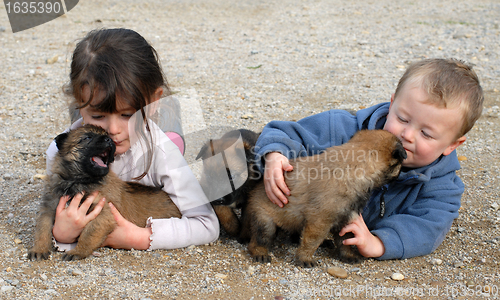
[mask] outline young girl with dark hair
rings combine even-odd
[[[116,145],[115,161],[111,164],[111,168],[121,179],[160,187],[168,193],[183,215],[181,219],[149,219],[147,228],[140,228],[123,218],[117,210],[110,204],[118,226],[108,237],[102,245],[116,248],[146,250],[161,249],[170,249],[209,243],[217,239],[219,234],[218,220],[194,174],[190,170],[179,149],[149,117],[145,107],[165,96],[170,96],[171,92],[160,66],[158,56],[154,49],[143,37],[133,30],[123,29],[103,29],[92,31],[78,43],[73,53],[70,76],[70,82],[65,88],[65,93],[71,96],[73,101],[70,106],[78,110],[81,118],[74,122],[68,130],[77,128],[85,124],[92,124],[105,128]],[[105,202],[101,201],[91,213],[86,213],[96,195],[92,194],[80,205],[83,195],[78,195],[67,205],[69,197],[62,197],[57,209],[53,232],[58,248],[62,250],[70,249],[85,225],[99,214]],[[47,171],[49,175],[53,157],[58,152],[54,141],[47,151]],[[139,116],[139,122],[129,122],[134,114]],[[135,123],[136,127],[129,127],[131,123]]]

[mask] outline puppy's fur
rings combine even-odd
[[[262,180],[262,176],[255,165],[254,156],[254,148],[257,140],[260,134],[246,129],[240,129],[228,132],[218,139],[208,141],[201,149],[196,159],[203,158],[203,176],[208,178],[212,174],[226,174],[232,179],[235,174],[248,174],[246,181],[239,187],[229,194],[211,202],[221,225],[228,234],[232,236],[238,236],[241,228],[239,219],[234,210],[241,208],[243,214],[250,191],[255,187],[258,182]],[[241,155],[235,152],[235,143],[241,135],[246,161],[243,163],[235,160],[241,159]],[[226,166],[206,159],[224,151],[227,162]],[[238,169],[232,169],[233,175],[227,166],[232,166]],[[201,178],[202,187],[206,178]]]
[[[342,145],[330,148],[318,155],[307,157],[300,157],[290,162],[293,167],[293,171],[285,173],[285,181],[291,192],[288,204],[281,208],[271,202],[266,195],[263,182],[259,183],[250,195],[243,221],[242,239],[251,236],[248,248],[252,257],[258,262],[270,262],[270,257],[268,253],[278,226],[290,232],[301,232],[301,240],[296,256],[297,264],[306,267],[314,267],[316,263],[312,256],[318,247],[325,239],[330,231],[333,233],[335,245],[339,247],[339,254],[342,259],[354,258],[360,254],[351,253],[351,247],[347,246],[342,247],[342,239],[338,234],[342,228],[356,218],[365,206],[373,189],[381,187],[399,175],[402,161],[406,158],[406,153],[400,141],[392,134],[383,130],[364,130],[357,132],[350,141]]]
[[[107,202],[111,202],[126,219],[141,227],[145,227],[148,217],[159,218],[181,217],[181,213],[166,193],[159,188],[151,187],[136,183],[122,181],[116,174],[109,170],[109,165],[114,159],[115,145],[104,129],[96,126],[87,125],[69,132],[58,135],[55,140],[59,150],[53,163],[52,174],[48,179],[36,225],[34,246],[28,253],[28,257],[33,260],[44,259],[48,258],[52,249],[52,228],[54,223],[56,208],[61,197],[67,195],[72,199],[77,193],[84,193],[83,202],[87,196],[96,191],[100,191],[89,210],[89,213],[104,196]],[[76,248],[64,254],[62,260],[82,259],[88,256],[103,243],[107,235],[115,229],[116,223],[108,205],[105,205],[99,215],[87,224],[81,233]]]

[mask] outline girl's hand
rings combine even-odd
[[[284,180],[284,172],[288,172],[293,170],[293,167],[289,164],[289,160],[283,155],[279,153],[275,152],[271,152],[265,156],[266,161],[265,163],[264,178],[264,182],[266,193],[269,199],[275,204],[282,207],[289,202],[285,195],[290,196],[290,191],[286,184]]]
[[[88,196],[84,202],[80,205],[80,203],[84,195],[80,193],[74,196],[69,205],[66,208],[66,203],[70,200],[69,196],[62,196],[56,209],[56,213],[54,225],[52,231],[54,237],[58,242],[65,243],[72,243],[76,241],[84,227],[100,213],[105,203],[105,199],[103,197],[96,206],[93,211],[87,214],[89,208],[97,196],[98,192],[94,192]]]
[[[384,245],[380,239],[369,231],[365,223],[361,214],[353,222],[347,225],[340,231],[339,235],[342,236],[346,234],[344,233],[351,232],[354,234],[354,237],[343,241],[343,245],[356,245],[361,255],[365,257],[380,257],[385,253],[385,249]]]
[[[133,248],[137,250],[145,250],[149,249],[150,245],[150,237],[152,233],[151,228],[142,228],[127,220],[122,216],[113,204],[109,201],[109,205],[112,213],[117,224],[117,226],[113,232],[108,235],[102,246],[105,246],[117,249],[125,249],[129,250]]]

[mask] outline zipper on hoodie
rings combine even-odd
[[[379,217],[382,218],[384,217],[385,213],[385,201],[384,196],[386,192],[388,189],[387,185],[384,185],[381,189],[380,204],[380,208]]]

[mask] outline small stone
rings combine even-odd
[[[7,272],[11,272],[12,270],[12,268],[11,267],[7,267],[5,271]]]
[[[17,239],[14,239],[14,243],[17,244],[21,244],[22,242],[19,238],[15,238]]]
[[[473,280],[469,279],[467,280],[466,281],[466,286],[470,288],[475,286],[475,284]]]
[[[462,155],[460,156],[458,156],[458,160],[461,161],[466,161],[467,159],[467,157]]]
[[[391,275],[391,279],[396,281],[400,281],[404,279],[404,275],[400,273],[396,273],[398,272],[394,273]]]
[[[330,267],[327,269],[327,273],[338,278],[344,279],[348,277],[348,275],[347,271],[339,267]]]
[[[12,290],[13,288],[14,290],[14,286],[2,286],[0,289],[0,290],[3,294],[3,292],[8,292]]]
[[[241,116],[242,119],[252,119],[255,117],[253,115],[249,114]]]
[[[99,257],[103,255],[99,252],[95,251],[91,254],[95,257]]]
[[[83,272],[81,270],[75,269],[73,270],[72,270],[71,274],[74,276],[79,276],[83,275]]]
[[[45,281],[48,279],[47,275],[43,274],[40,274],[41,279]]]
[[[4,26],[0,26],[0,32],[5,32],[6,31],[6,27]]]
[[[226,279],[228,276],[224,274],[217,273],[216,275],[215,273],[215,277],[221,279]]]
[[[462,227],[458,227],[457,230],[457,232],[461,233],[465,231],[466,229]]]
[[[455,262],[454,265],[455,268],[463,268],[465,266],[463,262]]]
[[[35,179],[41,180],[45,180],[47,177],[47,175],[43,174],[36,174],[32,177]]]
[[[500,205],[496,202],[492,204],[491,203],[491,208],[495,210],[498,210],[500,207]]]
[[[253,266],[249,266],[247,270],[247,272],[249,275],[253,275],[255,271],[255,268]]]
[[[53,64],[58,61],[59,56],[57,55],[53,56],[53,57],[46,60],[46,63],[49,64]]]
[[[20,281],[19,283],[19,280],[15,279],[10,283],[12,286],[16,286],[19,285]]]
[[[433,258],[430,263],[433,265],[440,265],[442,264],[442,260],[441,259]]]

